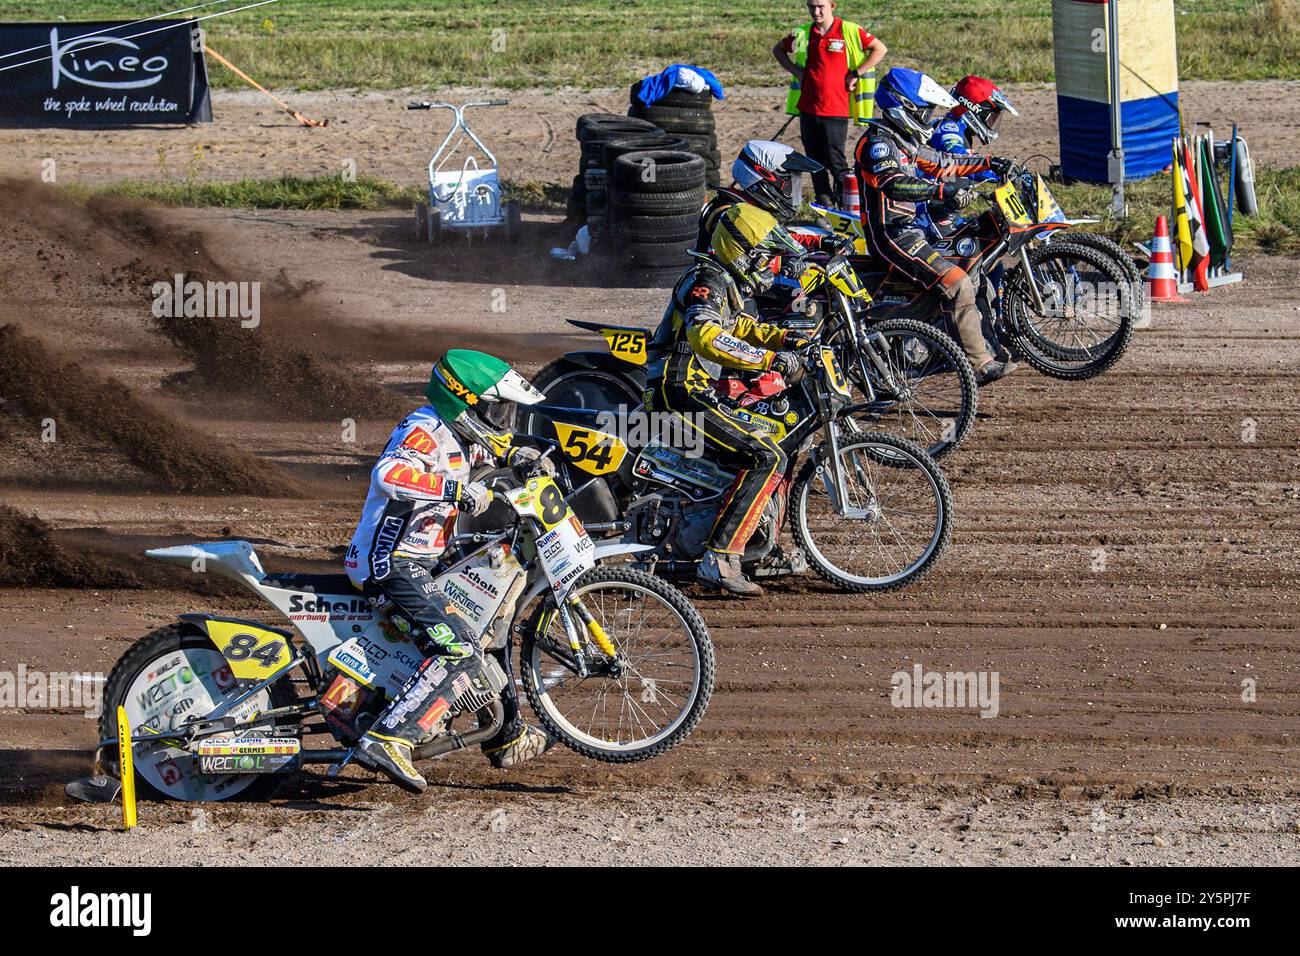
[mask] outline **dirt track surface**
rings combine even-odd
[[[958,505],[954,545],[932,575],[901,595],[839,595],[812,577],[774,586],[766,599],[743,604],[697,595],[720,654],[717,692],[704,722],[684,746],[651,763],[609,768],[561,751],[506,777],[468,753],[431,766],[432,793],[411,799],[355,770],[338,785],[310,775],[305,790],[267,806],[208,809],[220,832],[190,834],[191,808],[147,805],[143,836],[111,835],[112,810],[69,806],[62,784],[84,772],[95,725],[76,713],[0,711],[0,861],[154,860],[153,853],[226,848],[250,861],[400,848],[434,831],[439,854],[486,861],[683,859],[1022,862],[1300,862],[1296,801],[1300,786],[1300,653],[1295,646],[1300,607],[1300,423],[1294,411],[1300,364],[1296,261],[1261,257],[1241,261],[1248,283],[1159,309],[1117,370],[1087,384],[1064,384],[1023,371],[981,395],[981,419],[966,447],[946,464]],[[74,434],[49,446],[11,399],[0,404],[0,485],[5,503],[51,523],[62,547],[110,557],[145,577],[139,590],[1,589],[0,669],[108,671],[134,638],[188,610],[256,612],[249,601],[168,569],[146,569],[136,556],[146,546],[228,536],[252,539],[274,568],[332,569],[353,527],[370,459],[393,424],[358,407],[355,445],[305,400],[300,414],[256,407],[260,383],[233,375],[222,390],[163,387],[193,363],[149,316],[147,275],[121,272],[134,258],[153,263],[146,238],[128,251],[110,219],[99,224],[93,247],[63,261],[39,211],[3,224],[9,266],[0,284],[2,314],[57,355],[118,379],[141,401],[290,475],[304,490],[292,498],[192,496],[146,480],[101,436]],[[404,396],[415,395],[438,348],[479,344],[535,363],[572,345],[562,318],[576,314],[650,325],[660,312],[662,292],[608,288],[544,257],[557,227],[534,218],[520,248],[432,254],[406,242],[405,216],[207,212],[156,213],[155,234],[197,236],[208,261],[234,280],[274,279],[305,291],[298,307],[267,310],[257,331],[268,348],[304,350]],[[890,676],[920,663],[928,670],[997,671],[1000,713],[891,707]],[[516,838],[482,823],[501,807]],[[789,824],[799,807],[812,822],[804,833]]]
[[[285,93],[288,103],[309,117],[330,119],[328,128],[305,128],[255,91],[214,93],[215,123],[195,127],[96,131],[0,130],[0,172],[36,180],[46,159],[55,158],[60,181],[99,182],[120,179],[234,179],[242,176],[327,175],[339,173],[350,159],[358,172],[402,183],[423,183],[428,159],[448,127],[448,112],[406,111],[410,99],[437,99],[460,103],[476,99],[509,98],[510,107],[470,111],[469,120],[498,158],[508,178],[568,183],[577,170],[578,148],[573,136],[575,118],[586,112],[627,112],[627,88],[588,91],[497,91],[468,88],[427,91]],[[1257,162],[1285,166],[1295,165],[1294,147],[1300,136],[1300,81],[1218,82],[1184,82],[1179,98],[1186,122],[1211,121],[1219,138],[1226,138],[1234,121],[1239,123]],[[725,159],[750,138],[771,139],[785,121],[783,88],[734,88],[725,101],[714,101],[719,143]],[[1007,87],[1022,116],[1007,123],[997,144],[1000,152],[1025,157],[1038,153],[1059,160],[1055,87],[1039,84]],[[788,128],[783,140],[798,145],[797,123]]]

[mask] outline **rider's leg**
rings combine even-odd
[[[930,245],[924,232],[914,227],[893,230],[879,227],[868,218],[873,244],[880,255],[924,290],[937,288],[943,298],[947,318],[951,319],[964,350],[973,368],[978,371],[994,361],[981,327],[981,319],[976,303],[974,286],[966,272],[946,259]]]
[[[505,718],[502,728],[494,737],[482,744],[481,749],[492,765],[499,769],[509,769],[542,754],[557,741],[543,730],[527,725],[521,718],[511,661],[505,649],[486,652],[493,656],[508,678],[506,688],[502,693]]]
[[[712,459],[740,470],[720,509],[710,534],[709,549],[700,565],[698,578],[707,586],[746,596],[762,594],[762,589],[745,577],[740,567],[740,556],[758,524],[767,501],[784,476],[788,462],[785,454],[769,434],[750,431],[725,413],[721,398],[711,389],[688,389],[665,385],[661,390],[663,408],[681,413],[687,427],[699,432]]]
[[[358,743],[358,754],[365,763],[380,770],[409,791],[422,792],[427,785],[410,760],[415,743],[437,731],[456,696],[453,684],[460,679],[473,679],[480,671],[481,654],[473,633],[464,621],[450,612],[433,588],[432,570],[423,563],[395,557],[389,576],[379,583],[386,596],[395,603],[393,622],[408,633],[426,659]]]
[[[974,286],[968,274],[960,266],[952,265],[940,275],[940,288],[947,304],[948,315],[956,329],[963,348],[974,369],[978,370],[994,360],[983,333],[982,320],[977,305]]]

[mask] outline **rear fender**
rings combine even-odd
[[[565,353],[563,360],[579,367],[605,372],[626,378],[639,389],[644,387],[646,380],[645,370],[642,365],[625,361],[607,352],[583,351]]]
[[[181,615],[182,620],[201,629],[227,662],[236,680],[262,681],[290,668],[299,659],[294,649],[291,632],[250,621],[199,613]]]
[[[647,360],[648,350],[651,334],[648,330],[639,327],[603,324],[570,319],[569,324],[590,331],[596,332],[605,338],[611,354],[624,363],[636,366],[644,365]]]

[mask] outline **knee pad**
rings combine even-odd
[[[975,305],[976,300],[975,289],[969,275],[960,270],[962,275],[954,281],[948,281],[947,275],[941,285],[942,293],[949,302],[958,307]]]

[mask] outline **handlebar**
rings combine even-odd
[[[454,104],[442,102],[418,101],[409,101],[405,109],[409,110],[449,109],[454,111],[482,107],[495,107],[508,105],[508,99],[494,99],[496,100],[473,101],[458,107]]]

